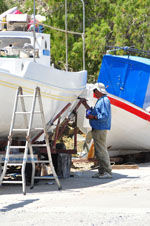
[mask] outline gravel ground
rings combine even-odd
[[[27,196],[22,195],[22,189],[20,185],[4,185],[0,187],[0,225],[11,225],[16,226],[23,225],[31,225],[70,226],[102,226],[116,225],[123,226],[150,226],[150,163],[140,164],[138,169],[133,169],[113,170],[113,179],[96,179],[90,177],[96,172],[90,169],[90,165],[84,163],[81,168],[72,169],[73,177],[66,179],[61,179],[60,181],[63,187],[63,191],[58,191],[55,182],[51,184],[46,181],[41,181],[31,190],[27,186]]]

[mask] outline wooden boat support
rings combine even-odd
[[[56,120],[58,120],[57,123],[57,125],[54,133],[53,134],[54,139],[51,142],[50,140],[51,152],[53,154],[61,153],[76,154],[77,152],[77,111],[80,106],[82,102],[82,100],[79,100],[79,101],[70,114],[61,124],[60,121],[60,120],[63,113],[69,108],[70,104],[67,104],[56,116],[52,121],[47,124],[48,126],[49,127],[53,125]],[[58,150],[56,143],[57,145],[57,140],[61,138],[63,135],[64,130],[65,130],[69,123],[72,117],[73,114],[75,119],[74,134],[74,145],[73,149],[67,149],[59,148]],[[42,131],[32,140],[32,144],[35,144],[38,139],[43,133],[43,131]],[[44,148],[40,148],[40,154],[45,153],[45,148],[43,147]]]

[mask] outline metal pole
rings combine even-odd
[[[81,1],[83,5],[83,32],[82,36],[83,44],[83,70],[85,70],[85,5],[84,0],[81,0]]]
[[[35,0],[34,1],[34,28],[33,32],[34,40],[34,62],[36,62],[35,59],[35,44],[36,40],[35,27]]]
[[[67,26],[67,0],[65,0],[65,25],[66,39],[66,71],[68,71],[68,39]]]

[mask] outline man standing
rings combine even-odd
[[[82,103],[85,107],[87,110],[87,114],[86,116],[89,120],[90,125],[92,128],[92,136],[94,141],[95,155],[99,163],[98,173],[93,176],[93,178],[112,178],[112,169],[111,167],[109,155],[107,149],[106,140],[107,130],[110,130],[111,126],[111,109],[110,102],[107,96],[107,93],[105,87],[103,83],[96,83],[93,90],[94,94],[94,96],[98,99],[94,107],[95,108],[90,108],[90,106],[89,106],[84,98],[82,98]]]

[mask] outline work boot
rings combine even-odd
[[[110,173],[106,172],[102,173],[104,174],[97,173],[91,177],[93,178],[104,179],[108,179],[112,178],[112,175]]]

